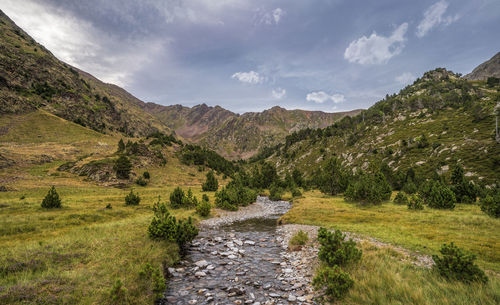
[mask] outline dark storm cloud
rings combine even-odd
[[[329,111],[368,107],[386,94],[397,91],[427,70],[442,66],[465,73],[500,50],[500,41],[493,39],[499,26],[500,5],[498,1],[433,0],[415,1],[384,0],[375,2],[330,0],[293,1],[245,0],[86,0],[2,0],[0,7],[17,23],[60,58],[93,74],[105,81],[119,84],[143,100],[166,104],[193,105],[204,102],[240,112],[261,110],[278,104],[287,108],[319,109]]]

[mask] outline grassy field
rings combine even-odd
[[[8,186],[17,190],[0,194],[0,304],[110,304],[110,290],[117,279],[121,280],[127,292],[128,301],[132,304],[152,304],[154,299],[150,282],[138,275],[147,263],[157,267],[174,264],[178,259],[177,245],[171,243],[152,241],[147,235],[147,228],[153,215],[151,207],[159,195],[165,202],[175,186],[180,185],[185,189],[192,187],[194,194],[201,199],[201,186],[205,172],[200,172],[195,168],[184,167],[176,159],[169,159],[166,166],[140,169],[138,174],[147,169],[151,174],[151,182],[147,187],[132,186],[141,196],[141,205],[134,207],[124,205],[124,198],[130,190],[100,186],[86,181],[82,178],[68,173],[55,174],[60,161],[18,169],[22,177]],[[58,210],[44,210],[39,205],[51,185],[55,185],[62,200],[63,209]],[[172,210],[173,214],[181,218],[192,216],[197,219],[194,210]],[[208,193],[212,201],[214,193]],[[104,208],[111,203],[112,209]]]
[[[485,269],[490,279],[489,283],[485,285],[474,284],[469,286],[456,282],[450,282],[445,280],[431,270],[415,266],[402,257],[401,253],[387,247],[379,248],[368,242],[362,242],[363,258],[358,265],[351,267],[351,273],[356,285],[341,303],[346,304],[499,304],[500,297],[500,220],[491,218],[481,212],[477,205],[458,205],[453,211],[426,209],[422,211],[409,211],[406,206],[401,206],[388,202],[378,206],[361,206],[357,204],[345,202],[342,197],[327,196],[315,191],[305,193],[303,197],[295,200],[292,209],[280,219],[284,222],[323,226],[329,228],[333,228],[375,238],[381,241],[430,255],[438,253],[442,244],[452,242],[478,256],[478,264]]]

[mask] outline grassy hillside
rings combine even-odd
[[[490,183],[500,179],[500,144],[495,141],[495,110],[500,100],[499,86],[491,87],[483,81],[467,81],[444,69],[437,69],[426,74],[396,95],[389,96],[354,118],[346,118],[323,130],[303,130],[287,137],[286,142],[271,158],[282,172],[291,171],[295,166],[309,174],[319,167],[331,156],[339,157],[344,165],[356,171],[367,169],[370,163],[377,164],[386,163],[394,170],[404,171],[411,167],[421,174],[428,176],[435,171],[447,175],[451,166],[457,162],[463,164],[467,176],[475,180]]]

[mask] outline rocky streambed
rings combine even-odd
[[[290,208],[290,203],[282,201],[271,201],[265,197],[258,197],[256,203],[237,212],[226,212],[218,218],[209,219],[201,223],[200,235],[193,242],[184,261],[175,268],[169,268],[170,277],[166,294],[161,304],[245,304],[262,305],[269,304],[314,304],[309,275],[311,260],[316,253],[312,253],[310,258],[287,251],[287,244],[282,230],[277,231],[277,219]]]

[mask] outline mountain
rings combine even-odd
[[[0,10],[0,114],[25,114],[38,110],[42,110],[102,133],[120,132],[130,136],[143,136],[155,131],[169,132],[168,128],[141,108],[142,102],[123,89],[114,85],[103,83],[91,75],[67,64],[59,60],[16,25]]]
[[[210,148],[229,158],[247,158],[257,153],[261,148],[273,146],[283,141],[289,133],[306,128],[321,128],[329,125],[347,115],[353,116],[362,110],[354,110],[349,112],[327,113],[319,111],[287,110],[277,106],[262,112],[252,112],[241,114],[234,113],[218,106],[210,107],[205,104],[198,105],[191,108],[179,105],[169,106],[164,106],[148,103],[142,108],[153,115],[170,128],[175,131],[177,135],[190,142],[196,143]]]
[[[499,52],[489,60],[481,64],[477,67],[470,73],[463,78],[470,80],[487,80],[488,77],[493,77],[500,78],[500,52]]]
[[[353,117],[347,117],[326,128],[318,130],[303,130],[288,136],[284,144],[269,158],[282,174],[298,168],[310,176],[329,159],[335,156],[339,158],[344,165],[354,171],[367,170],[371,164],[386,164],[394,170],[404,172],[410,168],[428,177],[436,171],[441,174],[448,174],[451,167],[457,162],[463,164],[467,176],[478,182],[493,183],[500,180],[500,144],[495,141],[495,116],[499,116],[500,102],[500,84],[493,87],[485,81],[469,81],[443,68],[439,68],[428,72],[398,93],[385,98],[368,109]]]

